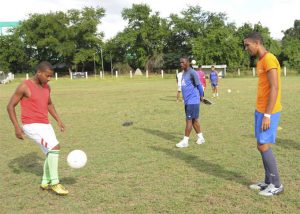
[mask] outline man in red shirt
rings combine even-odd
[[[44,164],[42,183],[40,187],[44,190],[51,190],[60,195],[65,195],[69,192],[59,183],[58,174],[58,161],[60,149],[59,143],[56,137],[53,129],[48,119],[48,111],[52,116],[56,120],[61,131],[65,131],[65,126],[58,115],[51,100],[50,93],[50,88],[48,83],[53,75],[53,66],[48,62],[42,62],[36,66],[36,73],[34,77],[21,83],[13,94],[7,107],[8,114],[15,129],[15,134],[17,138],[23,140],[24,138],[24,134],[38,144],[46,156]],[[21,116],[22,126],[20,126],[16,116],[15,108],[20,101],[21,105]]]
[[[205,73],[202,69],[202,66],[200,65],[197,71],[198,76],[200,81],[203,88],[204,91],[206,87],[206,85]]]

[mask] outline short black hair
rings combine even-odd
[[[189,62],[190,62],[190,60],[188,56],[181,56],[180,59],[184,59]]]
[[[252,39],[250,40],[261,42],[259,43],[263,44],[263,39],[260,33],[258,32],[253,32],[249,33],[248,35],[246,35],[245,39]]]
[[[52,64],[47,61],[43,61],[41,62],[36,66],[35,70],[36,72],[40,70],[41,71],[51,70],[53,71],[54,69],[52,65]]]

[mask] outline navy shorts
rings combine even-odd
[[[274,145],[275,141],[277,132],[277,128],[279,123],[280,116],[280,112],[273,114],[271,114],[270,123],[270,127],[269,129],[264,131],[261,129],[262,121],[264,114],[259,112],[255,111],[255,136],[257,140],[258,143],[263,144],[273,143]]]
[[[214,82],[212,82],[211,84],[211,88],[212,86],[213,88],[218,87],[218,83]]]
[[[185,105],[185,108],[186,120],[198,119],[199,117],[200,108],[200,104],[187,104],[189,105]]]

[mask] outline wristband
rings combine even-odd
[[[264,117],[270,118],[271,116],[271,114],[266,114],[265,112]]]

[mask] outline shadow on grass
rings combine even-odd
[[[20,174],[21,173],[26,172],[34,174],[38,176],[42,176],[43,167],[44,161],[40,156],[38,156],[36,152],[32,152],[16,158],[12,160],[8,163],[8,167],[16,174]]]
[[[176,142],[180,140],[180,136],[176,133],[167,133],[159,130],[146,128],[136,128],[139,129],[149,134],[157,136],[161,138],[169,141]],[[179,136],[176,136],[177,135]]]
[[[293,149],[300,150],[300,142],[297,143],[296,141],[288,139],[284,139],[278,138],[276,140],[277,144],[276,142],[277,145],[287,149]]]
[[[227,171],[224,167],[214,163],[209,162],[205,160],[202,160],[197,156],[190,154],[188,154],[178,150],[174,150],[163,148],[152,146],[148,147],[152,149],[159,152],[162,152],[174,158],[176,158],[186,162],[188,164],[199,171],[213,176],[235,182],[244,185],[248,185],[252,182],[239,173],[234,171],[228,170]]]
[[[44,159],[39,156],[38,156],[36,152],[33,152],[29,153],[19,157],[12,160],[8,163],[8,167],[12,170],[12,172],[16,174],[27,173],[31,173],[40,177],[43,175],[43,169]],[[72,177],[64,177],[60,179],[64,184],[66,184],[71,185],[76,183],[76,179]]]
[[[176,99],[176,94],[173,96],[167,96],[159,98],[160,100],[164,101],[177,102]]]
[[[64,177],[60,179],[61,183],[65,184],[70,185],[77,183],[77,182],[76,178],[72,177]]]

